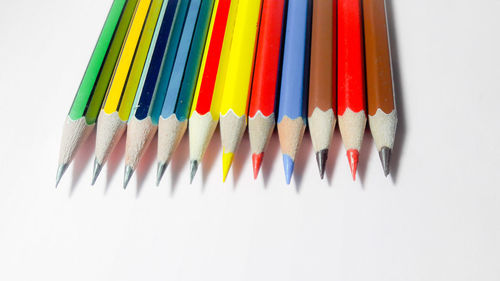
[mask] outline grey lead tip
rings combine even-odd
[[[58,168],[56,176],[56,187],[55,185],[56,189],[62,177],[67,169],[69,165],[70,164],[62,164],[58,166]]]
[[[94,185],[102,169],[102,164],[100,164],[95,158],[94,162],[93,173],[91,185]]]
[[[191,161],[190,162],[190,184],[192,184],[192,182],[196,174],[198,168],[199,162],[197,160],[193,160]]]
[[[317,152],[316,153],[316,159],[320,175],[321,179],[325,178],[324,177],[326,163],[328,155],[328,149],[324,149]]]
[[[163,176],[167,166],[165,163],[162,163],[158,162],[157,169],[157,173],[156,184],[158,187]]]
[[[391,149],[387,147],[382,147],[380,151],[379,152],[379,156],[383,167],[384,173],[384,175],[387,177],[389,175],[390,171],[390,163],[391,153]]]
[[[128,165],[125,168],[124,179],[123,183],[123,187],[125,190],[127,186],[132,175],[134,171],[132,167]]]

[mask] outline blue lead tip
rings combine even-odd
[[[286,178],[286,182],[288,186],[289,185],[291,181],[291,178],[293,173],[294,167],[294,161],[289,155],[285,154],[283,154],[283,158],[284,170]]]

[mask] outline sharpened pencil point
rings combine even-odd
[[[194,178],[198,168],[199,162],[197,160],[194,160],[190,161],[190,184],[192,184]]]
[[[347,152],[347,154],[348,160],[352,175],[354,182],[356,179],[356,174],[358,163],[359,155],[359,151],[355,149],[349,149]]]
[[[292,173],[293,175],[294,165],[294,161],[289,155],[285,154],[283,154],[283,159],[284,169],[286,180],[287,185],[289,185],[291,181]]]
[[[70,164],[62,164],[60,165],[59,165],[56,176],[56,187],[55,185],[56,189],[62,177],[67,169],[69,165]]]
[[[328,155],[328,149],[324,149],[317,152],[316,153],[316,159],[320,175],[320,178],[323,179],[324,177],[326,163]]]
[[[234,157],[234,153],[228,152],[223,151],[223,182],[225,182],[227,176],[231,166]]]
[[[94,159],[93,175],[92,178],[91,185],[94,185],[102,169],[102,164],[101,164],[96,160],[98,159]]]
[[[379,152],[379,156],[383,167],[384,173],[384,175],[387,177],[389,175],[390,171],[390,162],[391,154],[392,150],[390,148],[383,146]]]
[[[166,163],[162,163],[158,162],[157,167],[157,173],[156,182],[156,186],[159,186],[160,183],[165,171],[167,167],[167,165]]]
[[[263,157],[263,152],[259,153],[256,153],[252,154],[252,163],[253,169],[254,179],[257,179],[261,165]]]
[[[125,190],[127,186],[134,171],[132,167],[127,165],[125,168],[124,179],[123,183],[123,187]]]

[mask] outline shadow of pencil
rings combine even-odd
[[[136,198],[139,197],[144,185],[145,180],[147,176],[151,170],[151,168],[155,162],[157,153],[157,138],[156,133],[155,135],[147,148],[146,148],[142,157],[140,160],[136,169],[137,185]]]
[[[81,179],[83,172],[91,161],[93,154],[94,156],[95,144],[96,130],[94,129],[88,137],[81,145],[74,157],[72,178],[69,193],[69,197],[73,197],[72,196],[76,189],[76,187],[79,183]]]
[[[309,159],[313,153],[311,137],[310,138],[309,130],[306,130],[304,134],[302,142],[297,152],[295,159],[295,163],[294,172],[293,176],[295,180],[297,193],[301,193],[300,192],[302,188],[303,180],[304,173],[309,161]]]
[[[187,132],[186,132],[180,142],[176,150],[173,154],[172,158],[170,162],[171,170],[171,185],[170,196],[173,197],[179,183],[179,177],[181,173],[183,168],[187,165],[189,158],[189,143],[188,136]],[[189,178],[183,180],[187,183],[189,182]]]
[[[371,153],[374,147],[373,143],[373,139],[370,132],[368,126],[365,130],[362,145],[360,151],[358,166],[358,177],[357,177],[360,182],[360,183],[364,190],[364,184],[366,177],[369,165],[368,166],[371,155]]]
[[[201,162],[202,170],[202,189],[205,190],[206,185],[209,173],[213,170],[213,167],[217,157],[221,149],[221,142],[219,128],[217,127],[210,141],[204,156]]]
[[[251,157],[250,144],[249,140],[248,131],[246,129],[245,132],[243,136],[240,144],[235,155],[235,157],[232,169],[233,169],[233,173],[234,183],[233,189],[236,189],[245,165],[247,161],[251,161]]]
[[[328,155],[328,157],[325,169],[325,174],[328,185],[331,185],[333,177],[334,171],[340,152],[343,147],[342,139],[340,133],[340,129],[339,131],[338,126],[336,126],[336,128],[333,134]]]
[[[261,169],[260,173],[262,174],[264,186],[266,189],[270,178],[272,174],[276,169],[275,168],[281,157],[278,157],[280,150],[280,146],[278,134],[276,128],[272,134],[263,157]]]
[[[399,58],[399,52],[397,34],[397,25],[394,14],[394,0],[386,0],[387,7],[386,8],[387,11],[389,35],[392,62],[395,98],[398,120],[395,143],[391,158],[391,178],[396,185],[401,162],[401,156],[404,151],[404,146],[406,134],[406,123],[404,105],[404,82],[402,79]]]
[[[120,165],[120,164],[124,157],[125,152],[126,140],[126,133],[124,133],[124,134],[120,139],[115,147],[112,152],[111,152],[106,164],[107,168],[106,177],[106,182],[104,190],[105,195],[108,191],[112,181],[116,174],[117,170]]]

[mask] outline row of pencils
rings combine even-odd
[[[225,180],[238,147],[248,123],[254,175],[258,175],[266,146],[277,122],[286,180],[290,184],[296,156],[307,124],[309,128],[321,178],[323,178],[328,152],[335,126],[338,122],[354,180],[367,118],[380,157],[385,175],[389,174],[389,161],[394,142],[397,121],[385,4],[384,0],[114,0],[64,125],[56,182],[56,186],[79,148],[97,125],[94,167],[92,181],[93,185],[108,157],[126,130],[124,187],[126,187],[144,152],[158,130],[157,185],[185,131],[189,129],[190,173],[192,181],[218,123],[223,151],[223,180]]]

